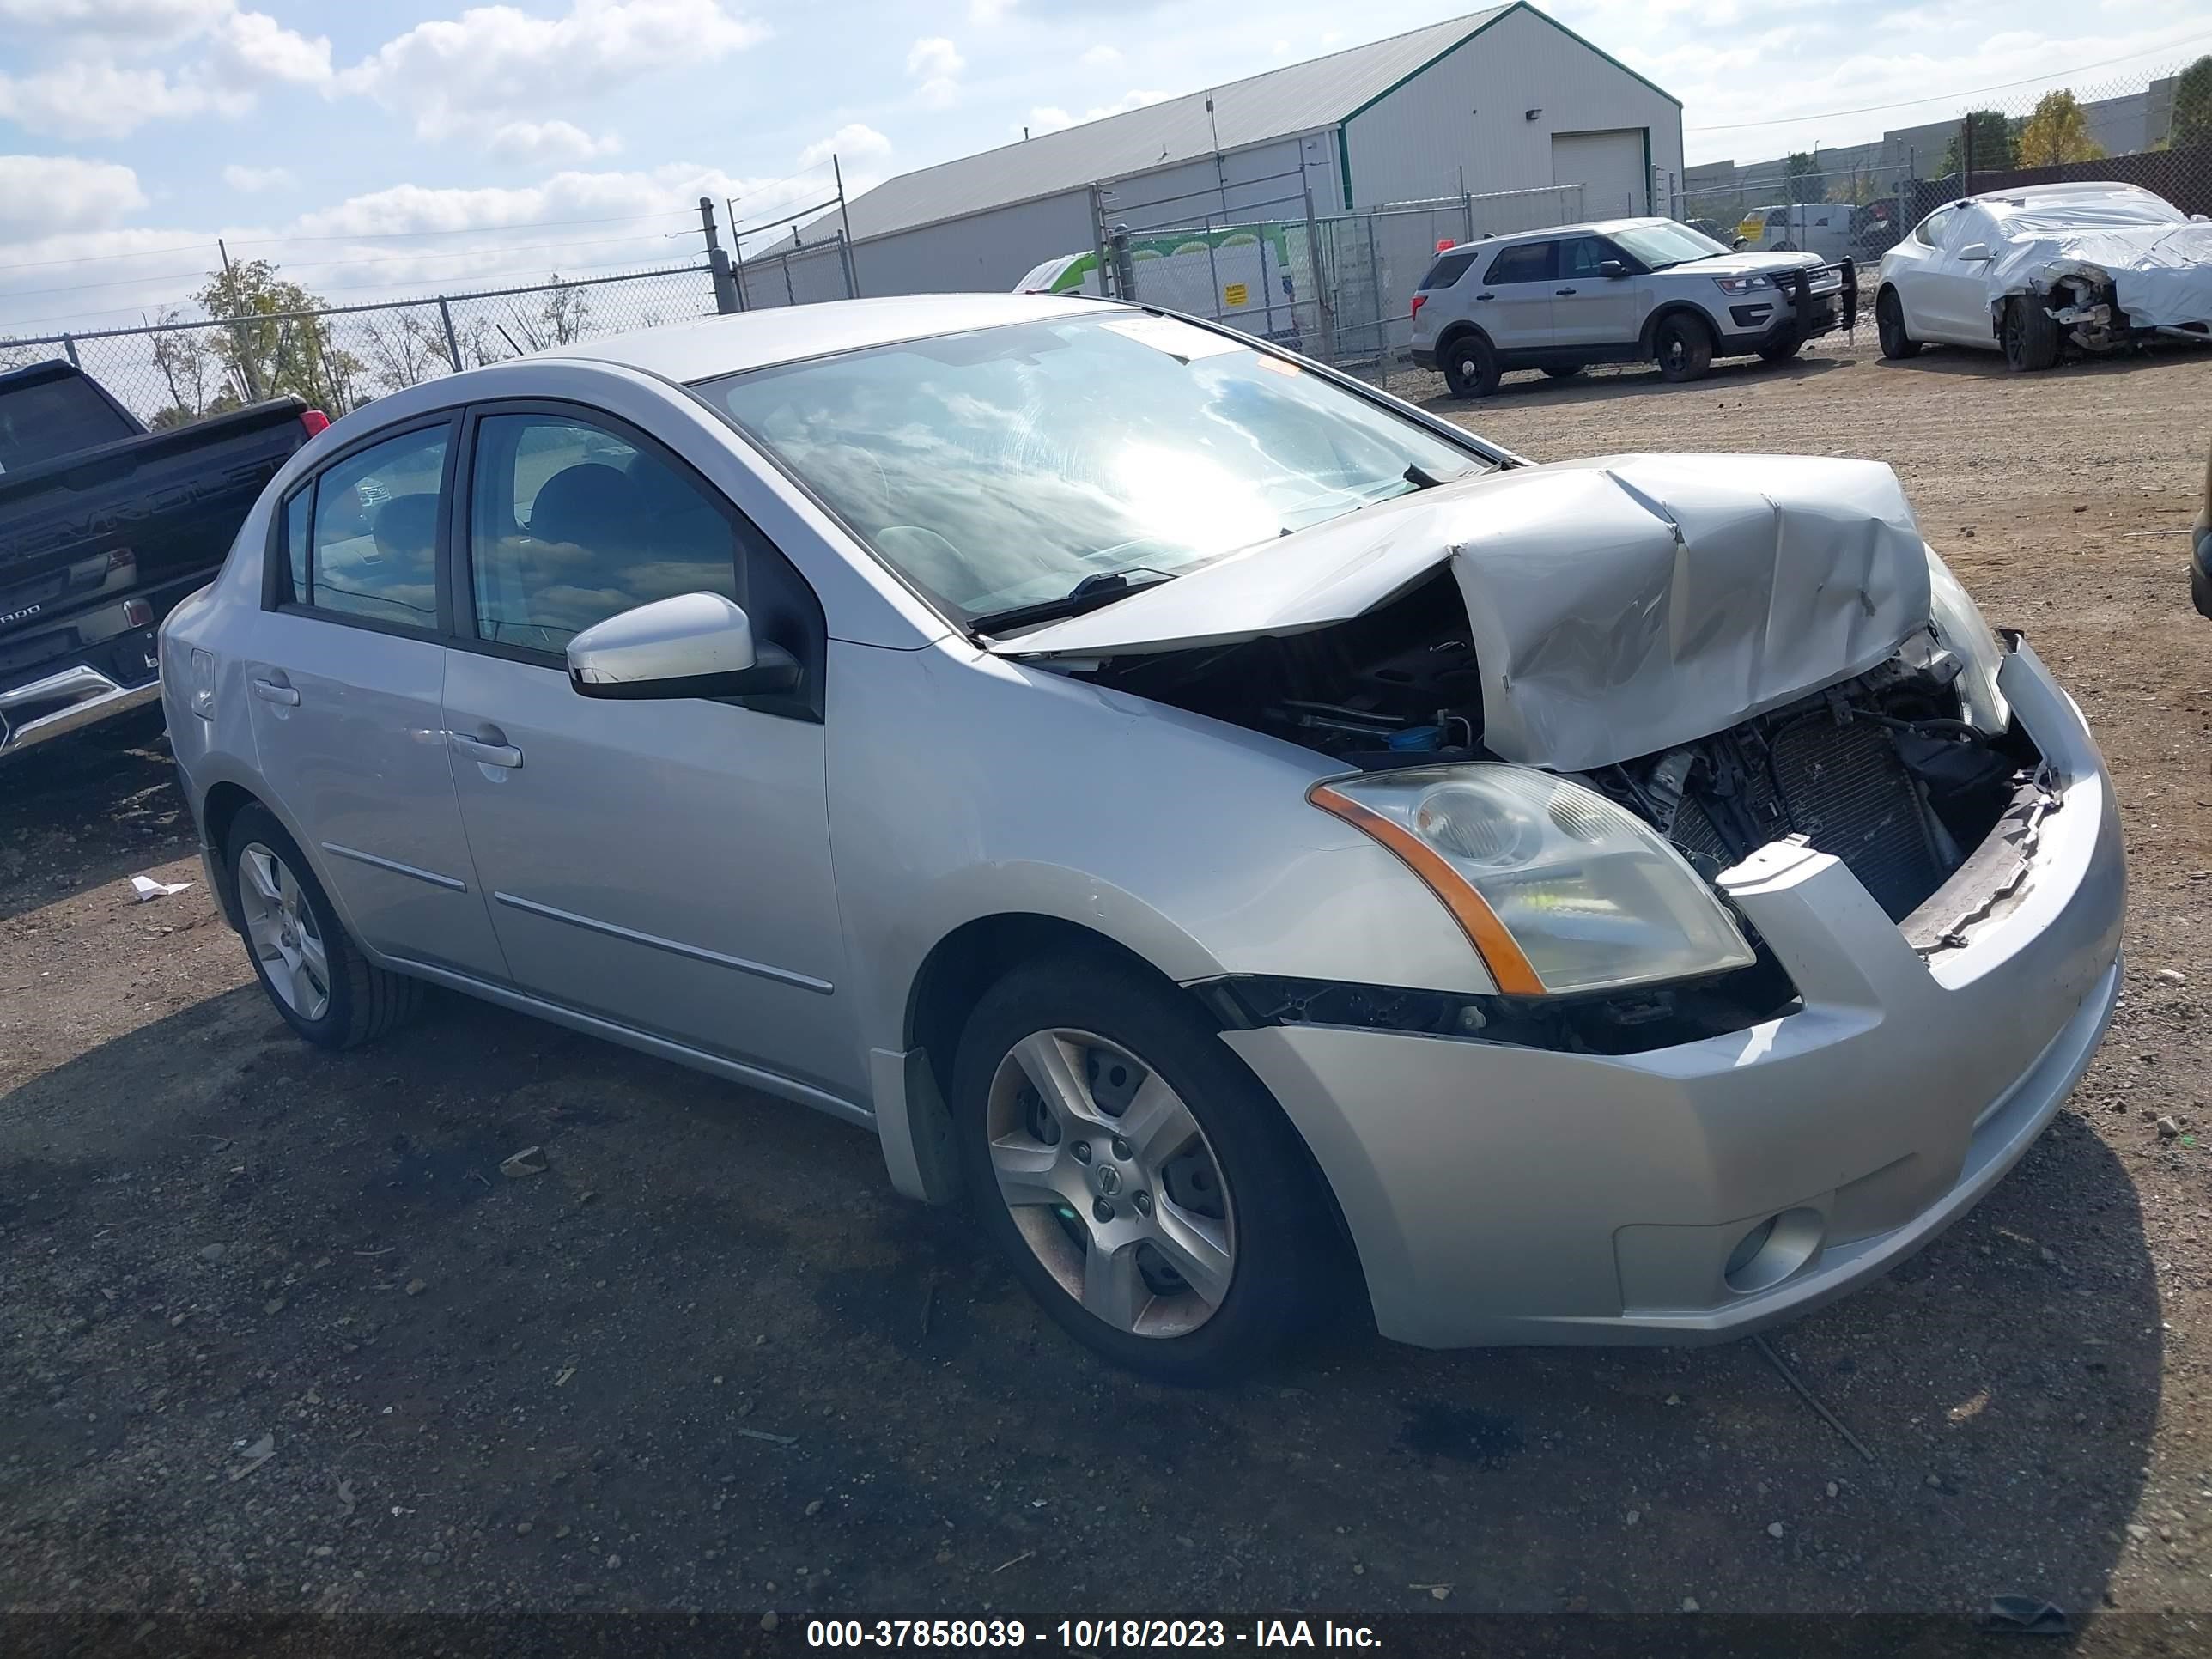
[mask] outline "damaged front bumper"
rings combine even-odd
[[[1380,1330],[1416,1345],[1711,1341],[1748,1332],[1841,1295],[1907,1256],[1973,1205],[2024,1152],[2086,1069],[2118,1000],[2124,881],[2122,843],[2109,779],[2079,710],[2023,644],[2004,659],[1999,684],[2046,763],[2044,804],[2013,829],[2018,857],[1983,861],[1993,890],[1982,905],[1947,883],[1941,927],[1893,923],[1841,862],[1795,843],[1772,842],[1723,876],[1723,884],[1796,982],[1802,1007],[1742,1031],[1639,1054],[1604,1057],[1373,1030],[1285,1025],[1224,1033],[1303,1132],[1329,1179],[1358,1249]]]

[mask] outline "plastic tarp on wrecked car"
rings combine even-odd
[[[2195,221],[2150,191],[2117,184],[2100,192],[2024,198],[2020,205],[2000,198],[1979,204],[1996,223],[1985,274],[1988,300],[1993,307],[2010,295],[2050,290],[2057,279],[2075,275],[2111,279],[2116,301],[2131,327],[2148,328],[2212,323],[2212,223]]]

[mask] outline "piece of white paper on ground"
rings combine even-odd
[[[131,878],[137,902],[142,902],[173,895],[189,888],[194,884],[190,881],[170,884],[158,882],[143,875],[135,875]]]

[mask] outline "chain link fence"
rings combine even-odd
[[[713,313],[717,309],[709,270],[704,264],[392,302],[228,318],[187,317],[177,307],[138,327],[0,340],[0,368],[62,356],[78,364],[152,428],[167,428],[267,397],[292,393],[335,418],[389,392],[554,345]]]

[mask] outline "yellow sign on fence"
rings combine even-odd
[[[1231,307],[1244,307],[1249,301],[1249,285],[1242,283],[1225,285],[1223,291],[1224,305]]]

